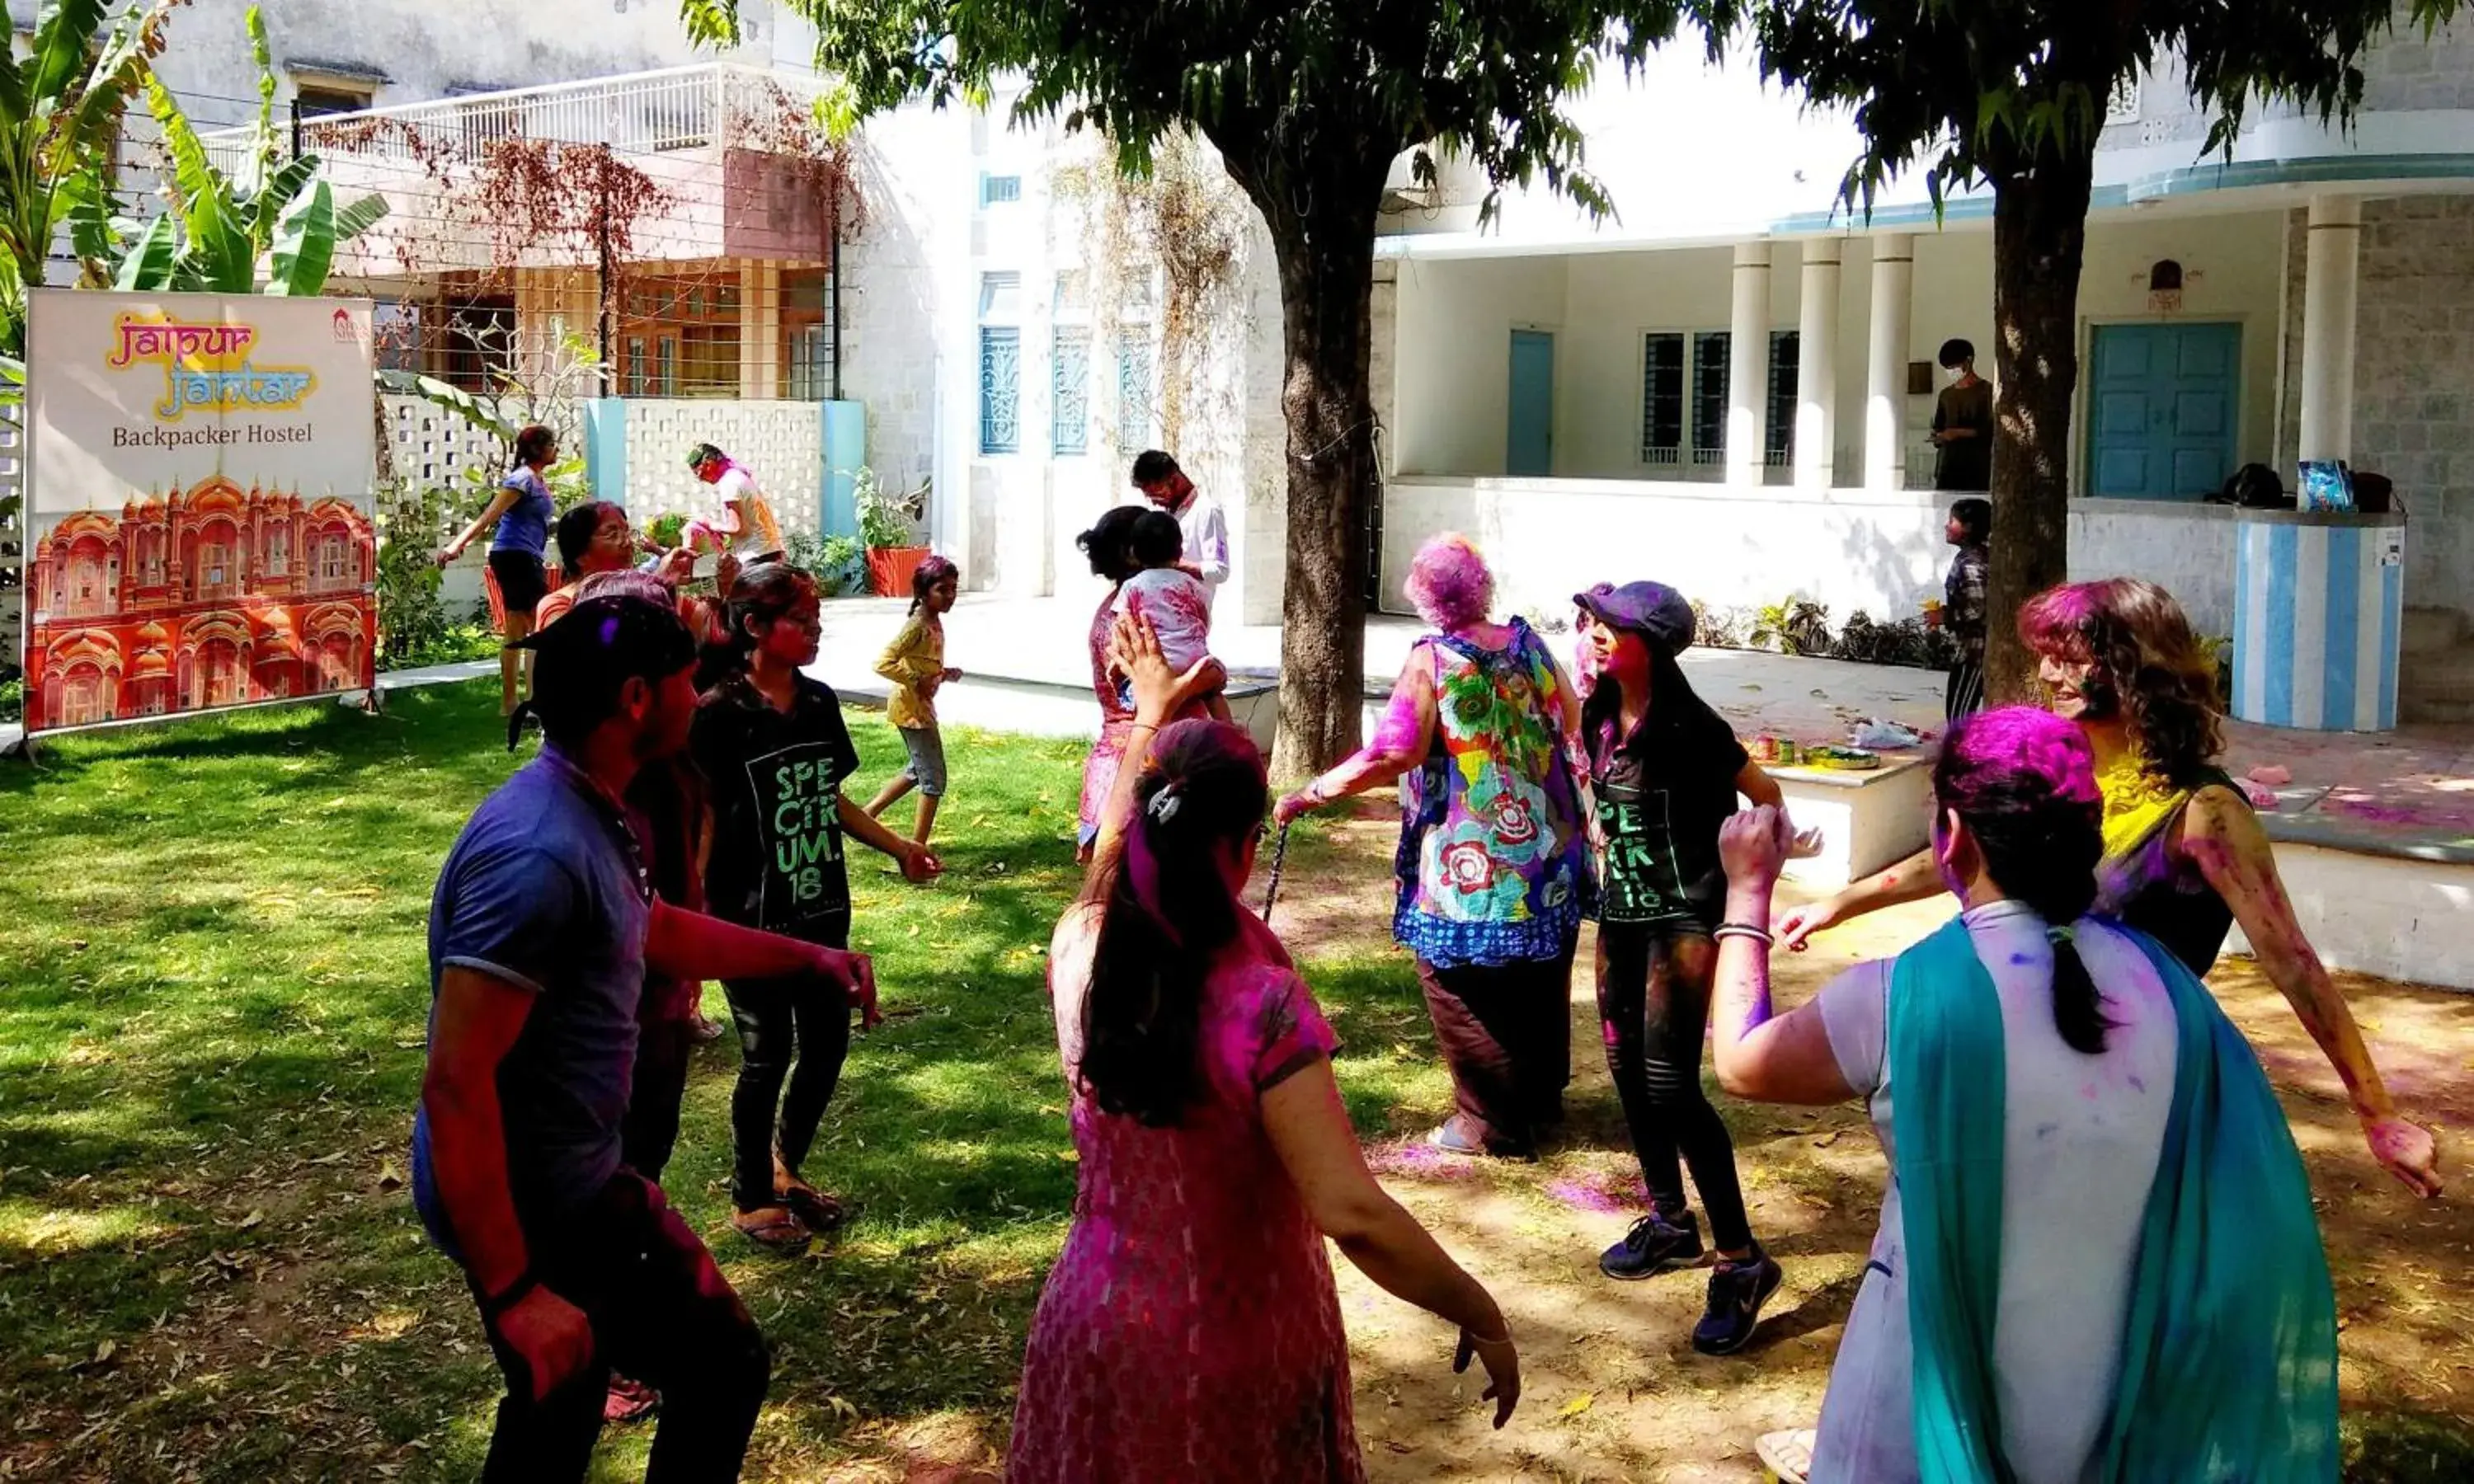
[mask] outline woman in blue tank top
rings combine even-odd
[[[512,647],[530,634],[535,608],[549,591],[546,556],[556,508],[542,471],[557,459],[558,443],[552,429],[537,424],[522,428],[516,441],[516,464],[480,515],[442,550],[438,559],[442,567],[459,559],[484,533],[493,533],[488,564],[503,604],[502,632],[508,647],[501,651],[502,715],[512,714],[521,696],[521,651]]]

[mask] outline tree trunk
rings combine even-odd
[[[1278,729],[1272,765],[1274,778],[1288,779],[1322,771],[1358,750],[1362,731],[1366,574],[1370,556],[1367,502],[1377,486],[1370,377],[1372,258],[1383,175],[1394,153],[1371,147],[1355,154],[1379,162],[1372,167],[1343,150],[1315,151],[1307,159],[1282,159],[1267,147],[1249,158],[1222,143],[1223,162],[1263,213],[1272,236],[1281,289],[1284,364],[1281,402],[1286,433],[1287,508]]]
[[[2072,410],[2077,375],[2076,311],[2094,164],[2094,136],[2056,146],[2031,167],[1996,177],[1994,269],[1998,404],[1992,484],[1996,522],[1989,562],[1987,695],[1994,704],[2031,701],[2036,693],[2035,661],[2019,637],[2016,615],[2029,597],[2068,579],[2067,525]]]

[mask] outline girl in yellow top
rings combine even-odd
[[[875,670],[893,684],[886,706],[887,718],[903,739],[910,759],[907,768],[888,782],[866,810],[875,818],[915,787],[920,795],[913,838],[923,846],[929,841],[939,803],[946,790],[946,767],[934,702],[938,688],[961,678],[961,670],[944,665],[942,616],[954,607],[958,589],[958,568],[949,559],[932,555],[922,561],[913,577],[913,598],[909,621],[882,655]]]

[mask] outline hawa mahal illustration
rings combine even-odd
[[[64,515],[33,540],[26,556],[30,611],[26,710],[32,730],[368,687],[373,676],[375,534],[369,517],[347,500],[271,492],[215,476],[168,496]]]

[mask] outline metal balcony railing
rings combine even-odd
[[[300,125],[303,146],[329,156],[411,161],[455,147],[468,152],[501,137],[607,146],[623,153],[710,152],[740,141],[738,134],[779,112],[783,102],[805,108],[822,85],[815,78],[724,63],[707,63],[310,117]],[[202,136],[217,163],[236,163],[247,152],[250,131],[232,128]]]

